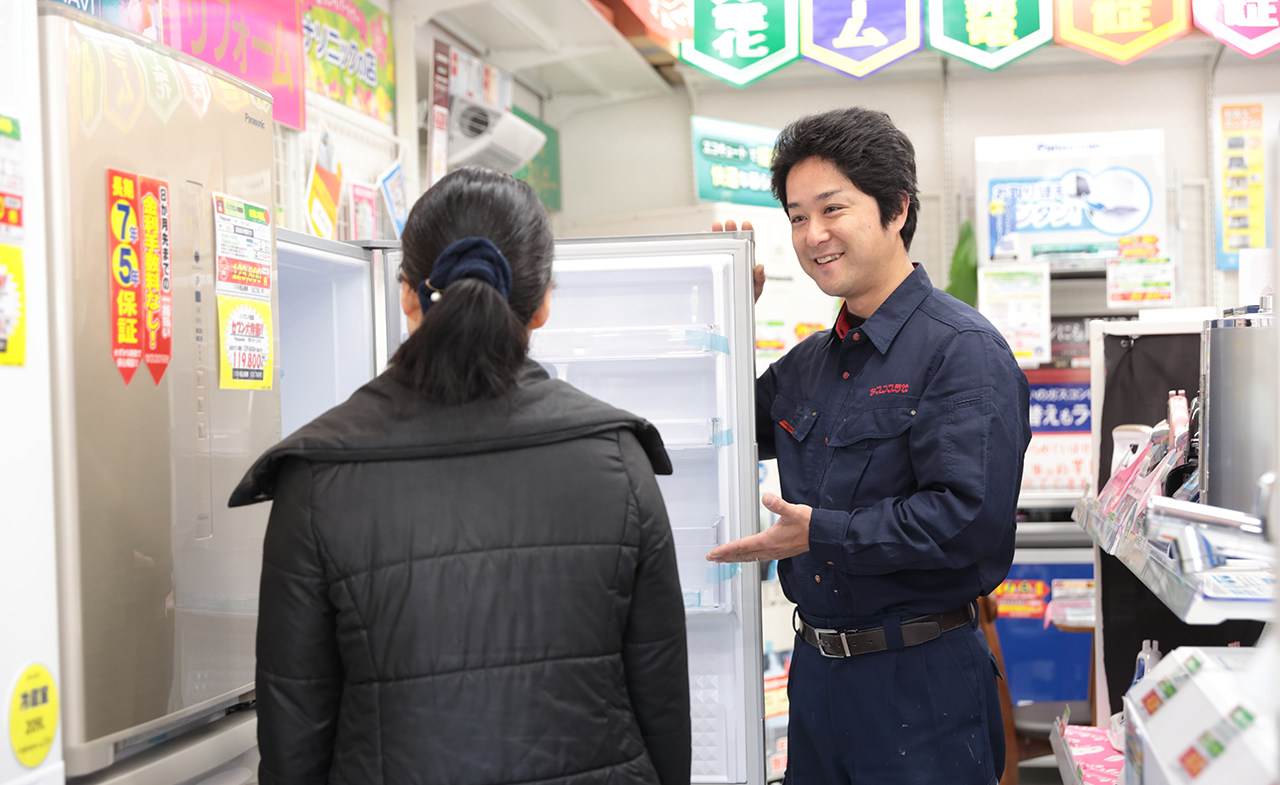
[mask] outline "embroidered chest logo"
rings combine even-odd
[[[870,390],[870,396],[894,393],[909,393],[909,384],[891,384],[875,387]]]

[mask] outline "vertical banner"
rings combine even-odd
[[[545,135],[546,141],[543,147],[529,163],[513,174],[515,178],[529,183],[537,193],[540,200],[547,209],[553,211],[561,211],[561,172],[558,130],[515,107],[510,110],[518,117],[531,124]]]
[[[1280,48],[1280,18],[1275,0],[1191,0],[1195,26],[1220,42],[1251,58],[1255,59]]]
[[[394,53],[388,15],[366,0],[303,0],[302,31],[306,78],[306,89],[336,101],[388,124],[392,122],[395,102]]]
[[[979,266],[978,277],[978,309],[1001,333],[1009,345],[1019,366],[1025,368],[1035,368],[1051,358],[1051,327],[1049,297],[1049,269],[1047,264],[992,263]]]
[[[24,160],[19,119],[0,114],[0,365],[21,366],[25,364],[25,316],[23,256],[25,183],[23,174]]]
[[[305,130],[305,100],[300,3],[277,0],[180,0],[181,12],[167,15],[170,22],[164,36],[167,45],[212,65],[270,94],[273,99],[272,119],[299,130]]]
[[[920,0],[835,0],[801,0],[801,52],[804,57],[855,77],[861,78],[919,50],[923,44],[922,6]]]
[[[719,201],[768,207],[778,207],[772,193],[770,167],[779,130],[698,116],[692,116],[691,131],[697,195],[700,200]]]
[[[1216,267],[1221,270],[1238,270],[1239,252],[1244,249],[1264,248],[1274,243],[1273,215],[1269,207],[1275,204],[1275,195],[1270,193],[1277,168],[1276,145],[1280,143],[1280,93],[1216,97],[1213,106],[1211,143],[1214,174]]]
[[[680,43],[680,58],[690,65],[737,87],[743,87],[795,61],[800,58],[799,13],[799,0],[691,0],[693,12],[692,37]]]
[[[112,169],[107,169],[108,205],[110,304],[111,355],[127,386],[142,360],[142,337],[140,285],[141,277],[140,266],[137,179],[134,174]]]
[[[1121,65],[1126,64],[1169,42],[1190,32],[1190,0],[1057,0],[1055,39],[1058,43]]]
[[[1040,47],[1053,41],[1053,0],[928,0],[928,44],[932,48],[986,69],[995,70]]]
[[[448,148],[449,102],[451,92],[451,51],[449,45],[436,39],[434,46],[432,80],[432,101],[429,109],[430,117],[428,156],[428,167],[429,179],[426,184],[428,188],[445,175],[448,170]]]
[[[350,187],[349,212],[349,224],[351,235],[350,239],[376,239],[376,204],[377,192],[374,187],[353,182]]]
[[[273,236],[270,212],[266,207],[214,192],[214,215],[219,355],[219,387],[223,389],[268,390],[272,388],[273,374],[272,342],[274,333],[271,301]]]
[[[167,182],[147,177],[139,177],[141,218],[142,274],[143,358],[155,383],[159,384],[171,360],[172,330],[172,274],[170,252],[170,224],[169,191]]]
[[[316,236],[331,240],[336,239],[337,215],[341,191],[342,171],[337,154],[336,141],[323,121],[320,127],[308,180],[306,202],[308,226]]]
[[[21,366],[25,364],[25,324],[24,279],[22,247],[0,243],[0,366]]]
[[[401,237],[409,214],[408,191],[403,172],[402,161],[398,160],[378,177],[378,186],[388,210],[397,239]]]

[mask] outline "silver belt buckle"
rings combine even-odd
[[[832,629],[825,629],[813,628],[817,635],[818,645],[817,647],[823,656],[829,658],[846,658],[851,656],[851,652],[847,638],[847,631],[843,631]],[[823,646],[823,634],[832,635],[838,635],[843,648],[843,655],[837,654],[829,654]]]

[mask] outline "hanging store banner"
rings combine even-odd
[[[110,300],[109,309],[112,358],[126,385],[129,384],[142,360],[142,348],[139,241],[137,178],[131,173],[107,169],[107,200],[108,208]]]
[[[1280,48],[1280,17],[1275,0],[1191,0],[1195,26],[1222,43],[1251,58],[1255,59]]]
[[[164,31],[165,44],[191,55],[270,94],[273,99],[273,120],[299,130],[305,130],[304,70],[301,29],[301,11],[298,3],[278,0],[180,0],[181,12],[166,14],[169,24]]]
[[[306,191],[308,226],[315,236],[330,240],[336,239],[337,215],[342,183],[342,167],[338,161],[335,138],[322,121],[317,139]]]
[[[928,43],[931,48],[986,69],[995,70],[1040,47],[1053,41],[1053,0],[928,0]]]
[[[923,44],[921,0],[879,0],[874,3],[867,0],[801,0],[801,51],[804,57],[858,78],[863,77],[919,50]]]
[[[454,66],[453,52],[448,44],[439,40],[434,40],[432,84],[432,102],[428,110],[430,114],[425,119],[430,122],[428,134],[428,178],[423,188],[428,188],[448,173],[448,134],[451,90],[453,82],[451,70]]]
[[[980,206],[976,232],[980,264],[994,257],[1015,258],[1024,262],[1050,255],[1086,254],[1117,246],[1118,238],[1129,235],[1152,235],[1158,245],[1165,237],[1166,208],[1164,132],[1159,130],[991,137],[975,139],[976,204]]]
[[[392,123],[395,100],[394,55],[388,15],[366,0],[303,0],[302,32],[306,89],[341,103],[386,123]]]
[[[1275,186],[1269,180],[1277,169],[1276,146],[1280,141],[1280,93],[1234,96],[1215,96],[1211,118],[1214,180],[1216,267],[1221,270],[1238,270],[1239,252],[1244,249],[1269,247],[1269,238],[1274,238],[1275,227],[1269,225],[1273,219],[1269,207],[1276,197],[1269,191]]]
[[[743,87],[795,61],[800,57],[799,0],[691,0],[693,12],[692,37],[681,42],[680,57],[687,63],[734,86]]]
[[[160,383],[171,360],[172,330],[172,272],[171,267],[169,193],[167,182],[147,177],[139,177],[141,236],[142,287],[141,328],[143,359],[156,385]]]
[[[693,156],[698,199],[772,207],[779,206],[771,191],[770,166],[779,130],[698,116],[692,116]]]
[[[692,31],[692,0],[623,0],[627,6],[653,35],[668,41],[682,41],[691,37]]]
[[[1167,43],[1186,34],[1190,29],[1190,0],[1058,0],[1055,39],[1057,43],[1124,65]]]
[[[518,117],[531,124],[545,135],[546,141],[539,153],[524,167],[513,174],[516,179],[529,183],[538,195],[540,200],[547,209],[553,211],[561,211],[561,174],[558,130],[514,106],[511,111]]]
[[[0,366],[21,366],[25,364],[26,303],[23,260],[25,179],[24,174],[24,153],[21,135],[21,123],[18,118],[0,114]]]

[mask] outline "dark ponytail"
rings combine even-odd
[[[480,399],[499,397],[512,390],[529,348],[527,325],[541,304],[551,280],[554,243],[547,216],[532,187],[498,171],[467,167],[448,174],[420,197],[410,213],[402,237],[402,275],[409,286],[426,294],[436,261],[454,242],[468,238],[485,238],[495,246],[511,267],[510,296],[506,298],[489,282],[472,277],[460,277],[445,286],[423,314],[422,322],[392,359],[394,376],[434,403],[461,404]]]

